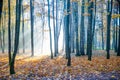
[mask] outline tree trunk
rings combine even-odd
[[[31,24],[31,52],[32,52],[31,56],[34,56],[34,0],[30,0],[30,12]]]
[[[66,34],[66,47],[67,51],[66,49],[66,54],[68,54],[68,59],[67,66],[71,66],[71,59],[70,50],[69,46],[70,48],[69,43],[69,38],[70,40],[69,35],[69,18],[70,20],[69,16],[70,17],[69,11],[70,13],[70,0],[67,0],[67,11],[66,22],[67,20],[66,24],[68,24],[64,27],[66,27],[66,32],[65,30]]]
[[[76,44],[76,56],[80,56],[79,47],[79,42],[78,29],[78,2],[73,2],[73,17],[75,29],[76,42],[75,46]]]
[[[2,50],[2,40],[1,29],[0,31],[0,46]]]
[[[47,0],[48,4],[48,23],[49,31],[50,41],[50,45],[51,55],[51,59],[53,59],[53,55],[52,46],[52,36],[50,24],[50,5],[49,0]]]
[[[67,24],[67,18],[66,14],[65,14],[64,19],[64,31],[63,29],[64,35],[64,39],[65,47],[66,59],[68,59],[68,48],[67,45],[68,47],[67,43],[68,41],[66,39],[67,35],[66,34],[67,26],[66,28]],[[64,0],[64,13],[66,13],[67,13],[67,0]]]
[[[104,31],[103,19],[103,12],[101,13],[102,21],[101,19],[102,23],[101,29],[102,35],[101,33],[102,39],[102,50],[104,50],[104,33],[103,29]],[[102,5],[102,10],[103,8],[103,3]]]
[[[71,24],[70,29],[70,34],[71,40],[70,41],[71,45],[70,43],[71,51],[70,49],[71,53],[74,53],[74,40],[75,34],[74,36],[75,30],[74,21],[73,23],[74,20],[73,15],[74,17],[73,13],[73,9],[71,15],[70,13],[71,19],[70,26]],[[73,4],[73,6],[74,6],[74,5]]]
[[[81,55],[85,55],[84,48],[85,35],[84,24],[84,4],[85,4],[84,0],[82,0],[81,15],[81,20],[80,33],[80,51]]]
[[[11,15],[10,4],[10,0],[8,0],[8,17],[9,15],[8,24],[8,51],[9,59],[9,63],[10,65],[11,57],[11,27],[10,29],[11,25]]]
[[[111,10],[110,7],[110,1],[108,1],[108,4],[107,11],[109,14],[107,16],[107,44],[106,48],[107,52],[107,59],[110,59],[110,51],[109,53],[110,49],[110,27],[111,21],[112,9],[112,0],[111,1]]]
[[[24,6],[22,4],[22,34],[23,46],[23,53],[25,53],[25,43],[24,30]]]
[[[16,25],[15,30],[15,36],[14,47],[14,51],[11,59],[10,68],[10,74],[15,74],[14,66],[16,55],[18,50],[19,42],[19,37],[20,27],[20,23],[21,9],[21,4],[22,0],[16,0],[16,20],[15,27]]]
[[[115,52],[117,52],[118,44],[118,32],[117,23],[117,19],[115,19],[115,25],[116,23],[115,30]]]
[[[2,48],[2,53],[6,52],[5,51],[5,30],[3,26],[2,25],[2,29],[3,37],[2,35],[3,41],[3,42],[2,45],[3,43]]]
[[[120,56],[120,16],[119,18],[119,36],[118,49],[117,56]],[[119,2],[119,15],[120,13],[120,0]]]
[[[56,0],[56,27],[54,23],[54,45],[55,49],[54,47],[55,52],[54,50],[54,56],[57,56],[58,52],[58,0]],[[53,4],[53,6],[54,6],[54,5]],[[53,7],[53,9],[54,9],[54,8]],[[54,14],[53,13],[53,15],[54,15]]]
[[[87,36],[87,40],[88,38],[87,43],[87,48],[88,60],[92,61],[91,60],[92,54],[92,21],[93,13],[92,15],[93,11],[92,8],[93,10],[93,2],[91,2],[89,7],[88,8],[88,13],[91,15],[87,17],[89,18],[88,21],[89,19],[88,23]],[[89,1],[90,1],[91,0],[89,0]]]
[[[115,50],[115,19],[112,21],[114,21],[112,34],[112,49]]]
[[[1,0],[0,3],[0,24],[1,22],[1,16],[3,4],[3,0]]]

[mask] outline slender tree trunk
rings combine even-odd
[[[11,61],[11,27],[10,29],[11,25],[11,12],[10,8],[11,4],[10,6],[10,0],[8,0],[8,17],[9,15],[8,23],[8,49],[9,61],[9,65]]]
[[[112,41],[112,49],[115,50],[115,18],[114,20],[113,29],[112,34],[113,32],[112,37],[113,40]]]
[[[76,56],[80,56],[79,47],[79,42],[78,29],[78,2],[73,2],[73,17],[75,29],[76,42],[75,46],[76,44]]]
[[[102,14],[102,28],[101,26],[102,36],[101,34],[102,38],[102,48],[104,51],[104,33],[103,29],[104,31],[103,19],[103,11]]]
[[[110,51],[109,53],[110,49],[110,27],[111,21],[112,9],[112,0],[111,1],[111,9],[110,6],[110,1],[108,1],[108,5],[107,9],[108,7],[107,11],[109,14],[107,16],[107,44],[106,48],[107,52],[107,59],[110,59]]]
[[[66,22],[67,20],[66,25],[67,23],[66,28],[66,32],[65,30],[66,34],[66,47],[67,51],[66,49],[66,54],[68,54],[68,59],[67,66],[71,66],[71,57],[70,50],[69,46],[70,48],[69,43],[69,23],[70,19],[69,21],[70,17],[69,19],[70,15],[69,13],[70,11],[70,0],[67,0],[67,11]]]
[[[54,51],[55,49],[54,54],[55,58],[56,57],[58,53],[58,1],[56,0],[56,27],[54,22],[53,24],[54,26]],[[54,10],[54,2],[53,4],[53,10]],[[53,15],[54,15],[54,11],[53,11]],[[53,18],[53,20],[54,20],[54,19]]]
[[[70,25],[71,30],[70,32],[72,33],[70,33],[71,39],[70,44],[71,42],[70,48],[71,46],[71,51],[70,49],[71,53],[74,53],[74,43],[75,33],[74,35],[75,31],[75,27],[74,24],[75,26],[74,21],[73,15],[74,17],[73,11],[72,9],[72,14],[70,15],[71,17],[71,24],[70,22],[71,26]],[[74,5],[73,4],[73,6],[74,6]]]
[[[84,0],[82,0],[82,4],[81,11],[82,9],[81,14],[81,21],[80,34],[80,51],[81,55],[85,55],[84,48],[85,35],[84,24],[84,4],[85,4]]]
[[[1,29],[0,31],[0,46],[2,50],[2,40]]]
[[[64,31],[64,37],[65,41],[64,39],[65,46],[66,58],[67,60],[68,58],[68,47],[67,43],[68,41],[66,39],[67,35],[66,34],[67,26],[66,28],[67,24],[67,15],[66,17],[67,13],[67,0],[64,0],[64,13],[66,13],[64,17],[64,28],[63,33]]]
[[[4,16],[2,22],[2,33],[3,37],[2,35],[3,41],[3,42],[2,45],[3,43],[2,49],[2,53],[6,52],[5,51],[5,29],[6,23],[5,25],[6,19],[6,12],[5,10]]]
[[[53,59],[53,55],[52,46],[52,36],[50,24],[50,5],[49,0],[47,0],[48,4],[48,23],[49,31],[50,41],[50,45],[51,55],[51,59]]]
[[[0,33],[0,39],[1,49],[3,53],[3,43],[2,36],[2,32],[3,20],[1,20],[0,24],[1,22]]]
[[[11,34],[12,32],[11,37],[11,50],[13,53],[14,49],[14,39],[13,41],[14,37],[14,27],[12,25],[11,30]]]
[[[94,7],[95,8],[94,11],[93,16],[94,14],[93,19],[93,27],[92,38],[94,38],[95,29],[96,19],[96,0],[95,0]]]
[[[103,26],[101,30],[102,32],[102,50],[104,50],[104,37],[103,32],[104,34],[103,30]]]
[[[34,56],[34,0],[30,0],[30,12],[31,24],[31,52],[32,52],[31,56]]]
[[[58,32],[58,6],[59,0],[56,0],[56,54],[58,54],[58,35],[59,37]]]
[[[0,24],[1,22],[1,16],[3,4],[3,0],[1,0],[0,3]]]
[[[17,52],[19,44],[19,38],[20,26],[20,22],[21,8],[21,4],[22,0],[16,0],[16,22],[15,26],[16,24],[15,31],[15,38],[14,47],[14,51],[11,59],[10,68],[10,74],[15,74],[14,65]]]
[[[115,39],[116,37],[115,42],[115,52],[117,52],[118,44],[118,32],[117,23],[117,19],[115,19],[115,25],[116,23],[115,30],[116,28],[115,33]]]
[[[92,16],[93,10],[92,11],[93,7],[93,2],[91,2],[89,7],[88,8],[88,13],[91,15],[87,17],[89,18],[88,24],[88,28],[87,32],[88,30],[87,35],[87,40],[88,38],[87,43],[87,48],[88,60],[92,61],[91,60],[92,54],[92,20],[93,14]],[[89,0],[89,1],[90,1],[91,0]]]
[[[2,28],[1,17],[2,10],[3,4],[3,0],[1,0],[0,3],[0,22]],[[0,31],[0,44],[2,50],[2,38],[1,29]]]
[[[4,22],[4,26],[3,25],[2,27],[2,31],[3,37],[2,35],[3,40],[2,43],[3,41],[2,45],[3,43],[2,49],[2,53],[6,52],[5,51],[5,31],[4,27],[5,26],[5,22]],[[2,24],[3,24],[3,23],[2,22]]]
[[[25,43],[24,30],[24,6],[22,4],[22,34],[23,46],[23,53],[25,53]]]
[[[120,56],[120,16],[119,18],[119,36],[118,47],[117,56]],[[119,15],[120,13],[120,0],[119,2]]]

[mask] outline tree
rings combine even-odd
[[[49,0],[47,0],[48,4],[48,23],[49,31],[50,41],[50,45],[51,55],[51,59],[53,59],[53,55],[52,46],[52,36],[50,24],[50,4]]]
[[[81,14],[81,20],[80,33],[80,51],[81,55],[85,55],[84,48],[85,35],[84,24],[84,7],[85,1],[83,0],[82,1]]]
[[[56,27],[54,24],[54,45],[55,48],[54,51],[55,49],[54,53],[55,51],[54,55],[55,57],[58,53],[58,6],[59,0],[56,0]]]
[[[66,19],[67,23],[66,21],[66,26],[63,27],[66,27],[65,33],[67,34],[65,34],[66,38],[65,36],[66,40],[65,38],[66,42],[65,40],[66,48],[66,54],[68,55],[68,59],[67,66],[71,66],[71,59],[70,50],[69,46],[70,48],[69,43],[69,38],[70,40],[69,35],[69,21],[70,13],[69,15],[70,9],[70,0],[67,0],[67,14]]]
[[[66,55],[66,59],[68,59],[68,54],[67,50],[68,51],[67,45],[66,42],[67,44],[66,36],[67,38],[66,34],[67,26],[66,28],[67,24],[67,15],[66,17],[67,13],[67,0],[64,0],[64,25],[63,29],[64,35],[64,39],[65,49]]]
[[[115,20],[115,52],[117,52],[118,44],[118,30],[117,25],[118,23],[116,18]]]
[[[3,35],[2,36],[3,40],[2,43],[3,41],[2,45],[3,43],[2,48],[2,53],[6,52],[5,51],[5,27],[3,27],[7,25],[5,25],[6,17],[6,11],[4,11],[4,14],[2,22],[2,31]]]
[[[111,5],[109,0],[108,0],[107,13],[108,13],[107,18],[107,43],[106,47],[107,53],[107,59],[111,58],[110,57],[110,51],[109,53],[110,47],[110,27],[111,21],[112,9],[112,4],[113,0],[111,0]]]
[[[15,30],[15,37],[14,46],[14,50],[13,54],[11,58],[10,67],[10,74],[15,74],[14,65],[17,52],[18,51],[19,39],[20,25],[20,20],[21,12],[21,8],[22,0],[16,0],[16,20],[15,27],[16,25]]]
[[[11,9],[10,4],[10,0],[8,0],[8,13],[9,17],[8,24],[8,51],[9,59],[9,63],[10,65],[11,57],[11,27],[10,29],[11,25],[11,12],[10,7]]]
[[[22,33],[23,45],[23,53],[25,53],[25,41],[24,28],[24,6],[22,4]]]
[[[74,46],[75,42],[75,26],[78,21],[76,23],[74,19],[75,18],[74,14],[76,14],[74,13],[78,11],[76,9],[79,7],[75,7],[75,3],[78,3],[76,2],[72,2],[71,4],[72,10],[71,8],[70,21],[70,47],[71,51],[70,49],[71,53],[74,53],[75,51],[75,44]],[[77,14],[78,14],[78,13],[77,12]],[[77,25],[77,27],[78,27],[78,26]]]
[[[34,37],[33,39],[34,35],[34,0],[30,0],[30,12],[31,24],[31,52],[32,52],[31,56],[34,56]]]
[[[94,5],[94,9],[93,16],[94,14],[93,18],[93,22],[92,27],[93,25],[92,32],[92,36],[94,47],[95,48],[96,47],[97,39],[97,35],[95,33],[97,32],[95,32],[96,20],[96,9],[97,3],[96,5],[96,0],[95,0]]]
[[[88,23],[87,34],[87,48],[88,60],[92,61],[91,60],[92,54],[92,23],[93,13],[92,15],[93,11],[92,8],[93,10],[93,1],[89,0],[89,4],[90,4],[88,8],[88,14],[89,12],[88,21],[89,19]]]
[[[2,50],[2,33],[0,29],[0,47]]]
[[[74,1],[76,2],[73,2],[73,7],[72,5],[73,11],[73,23],[74,23],[73,27],[75,27],[75,31],[76,41],[76,56],[80,56],[79,47],[79,38],[78,33],[79,35],[78,30],[78,2]]]
[[[104,50],[104,30],[103,32],[104,28],[103,21],[104,17],[103,19],[104,14],[103,16],[104,10],[103,11],[104,7],[103,9],[104,4],[103,6],[104,3],[102,1],[101,8],[102,8],[101,13],[101,19],[99,23],[98,23],[101,30],[101,35],[102,41],[101,39],[102,50]]]
[[[120,16],[119,19],[119,38],[118,45],[118,49],[117,56],[120,56]],[[119,15],[120,13],[120,1],[118,0],[119,6]]]
[[[0,23],[2,27],[1,18],[2,11],[3,5],[3,0],[1,0],[0,3]],[[1,47],[2,49],[2,37],[1,36],[2,36],[1,32],[2,33],[0,29],[0,41]]]
[[[3,4],[3,0],[0,0],[0,24],[1,22],[1,16]]]
[[[25,53],[25,43],[24,30],[24,6],[22,4],[22,35],[23,39],[22,37],[23,41],[23,53]]]

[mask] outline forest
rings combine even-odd
[[[0,80],[120,80],[120,0],[0,0]]]

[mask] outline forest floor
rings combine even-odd
[[[93,51],[93,54],[92,61],[88,61],[86,56],[75,57],[74,55],[72,56],[71,65],[70,67],[66,67],[67,61],[64,56],[60,56],[53,58],[55,59],[50,59],[50,57],[48,56],[38,56],[30,57],[30,55],[22,54],[23,55],[19,54],[17,55],[15,63],[15,68],[16,74],[14,75],[9,75],[9,71],[8,58],[7,54],[4,54],[0,53],[0,80],[120,80],[120,57],[118,57],[117,58],[116,53],[111,52],[111,57],[110,59],[106,59],[105,52],[103,51],[97,50],[99,51]]]

